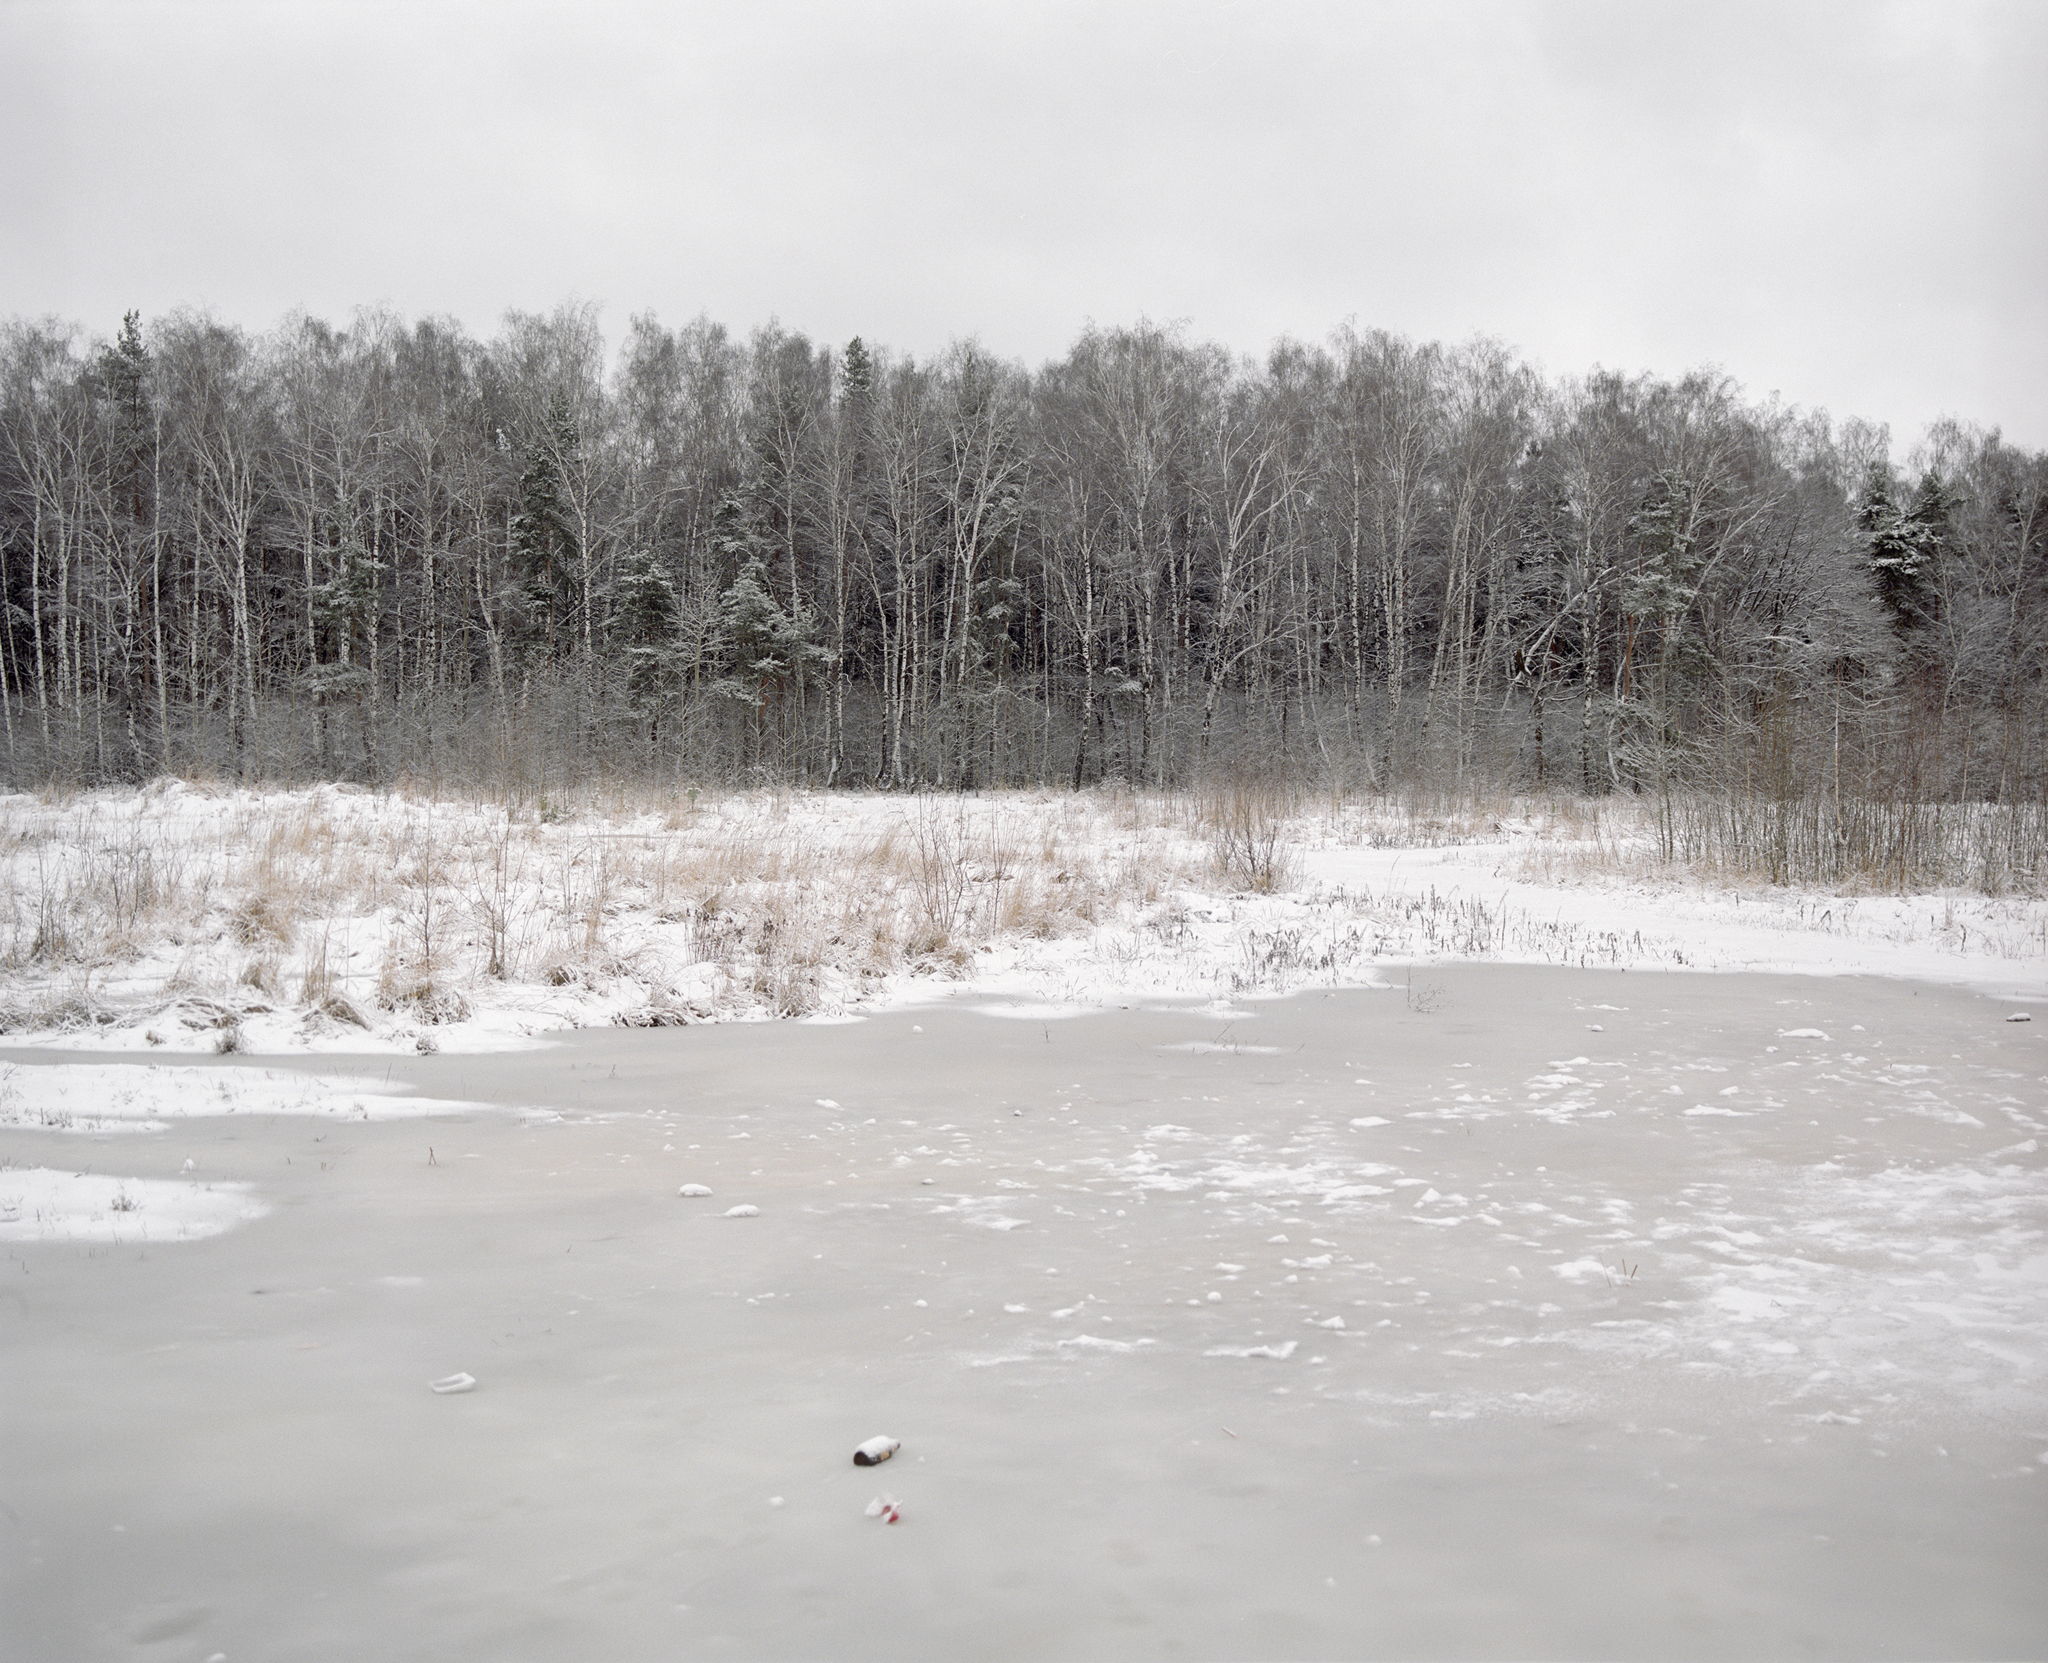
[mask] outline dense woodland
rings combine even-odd
[[[131,781],[159,774],[547,783],[618,773],[656,780],[952,787],[1288,776],[1370,787],[1544,787],[1597,793],[1704,786],[1782,797],[1815,792],[2039,802],[2048,783],[2048,459],[1950,423],[1898,472],[1881,430],[1746,400],[1723,376],[1543,378],[1493,343],[1446,347],[1353,330],[1249,360],[1156,327],[1094,330],[1035,372],[963,343],[926,362],[854,342],[831,350],[773,324],[742,339],[705,320],[674,330],[638,316],[611,353],[588,309],[514,316],[487,342],[448,322],[361,314],[344,330],[310,318],[255,336],[193,313],[127,322],[110,340],[52,321],[0,325],[0,666],[7,776],[17,783]]]

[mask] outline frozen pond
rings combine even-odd
[[[1900,981],[1469,968],[1414,972],[1410,985],[1210,1009],[1154,1007],[1071,1018],[947,1005],[854,1023],[585,1032],[543,1052],[411,1059],[232,1059],[176,1065],[237,1112],[103,1131],[51,1081],[60,1053],[11,1052],[18,1103],[69,1101],[84,1119],[0,1122],[0,1371],[0,1657],[25,1663],[732,1658],[1989,1658],[2048,1652],[2047,1012]],[[387,1118],[367,1104],[273,1116],[224,1073],[328,1070],[415,1095],[423,1118]],[[50,1185],[83,1169],[102,1186],[67,1240],[36,1237]],[[855,1469],[853,1446],[882,1431],[904,1440],[888,1466]],[[900,1525],[863,1516],[884,1491],[902,1503]],[[436,1396],[427,1383],[461,1370],[478,1389]]]

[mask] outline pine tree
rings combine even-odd
[[[122,328],[114,343],[101,349],[94,365],[99,388],[128,422],[140,426],[147,413],[146,380],[150,356],[140,337],[139,312],[131,310],[124,314]]]
[[[109,403],[115,426],[113,449],[114,475],[131,518],[138,522],[147,518],[149,489],[147,458],[152,415],[148,383],[151,358],[141,338],[138,311],[125,312],[121,331],[113,344],[102,348],[92,364],[91,385]]]

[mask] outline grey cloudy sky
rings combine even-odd
[[[1943,413],[2000,426],[2018,443],[2048,446],[2048,3],[1532,1],[1525,3],[969,3],[751,4],[262,0],[0,0],[0,314],[54,313],[111,329],[124,309],[196,304],[259,327],[299,307],[338,319],[363,302],[456,315],[484,330],[506,309],[596,300],[613,330],[641,308],[678,323],[700,310],[740,328],[771,318],[833,342],[854,334],[923,353],[963,334],[1033,363],[1060,351],[1086,321],[1173,320],[1246,351],[1352,320],[1425,338],[1497,335],[1555,372],[1721,365],[1754,391],[1891,423],[1901,447]]]

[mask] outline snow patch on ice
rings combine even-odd
[[[39,1242],[157,1243],[196,1240],[217,1235],[270,1212],[268,1205],[252,1196],[250,1184],[122,1177],[39,1168],[0,1168],[0,1242]]]
[[[365,1121],[380,1121],[478,1111],[486,1107],[477,1103],[412,1096],[367,1076],[311,1074],[276,1068],[116,1063],[38,1063],[0,1062],[0,1127],[82,1133],[162,1131],[170,1121],[233,1115],[298,1115]]]
[[[1213,1347],[1204,1351],[1203,1356],[1215,1358],[1260,1359],[1283,1361],[1291,1359],[1297,1350],[1299,1341],[1289,1340],[1283,1342],[1236,1347],[1228,1346]]]

